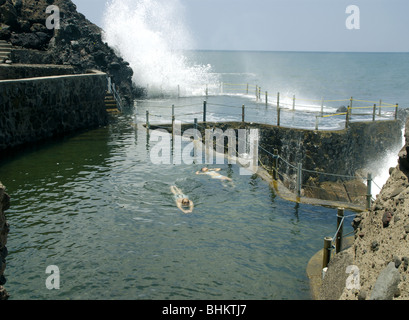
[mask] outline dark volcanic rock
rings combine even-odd
[[[45,49],[48,45],[49,39],[50,41],[50,36],[45,33],[41,32],[38,32],[34,33],[22,33],[20,34],[16,33],[12,33],[10,39],[11,44],[15,46],[20,46],[26,48],[41,50]]]
[[[392,216],[391,212],[387,211],[388,212],[385,212],[382,218],[383,226],[384,227],[388,227],[391,220],[392,220]]]
[[[36,63],[40,62],[65,65],[72,65],[77,73],[84,73],[90,69],[96,69],[106,73],[112,77],[112,81],[116,84],[121,96],[128,105],[142,90],[135,87],[132,82],[133,71],[125,61],[111,48],[102,39],[102,29],[89,21],[82,14],[77,12],[75,4],[70,0],[0,0],[0,39],[6,40],[23,50],[17,50],[11,54],[14,63]],[[57,5],[60,11],[60,29],[47,29],[46,20],[51,15],[46,13],[46,8],[51,5]]]

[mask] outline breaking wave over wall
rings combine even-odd
[[[104,40],[112,47],[128,62],[134,71],[133,81],[137,85],[148,89],[149,96],[168,94],[173,95],[180,93],[184,95],[202,95],[206,85],[218,87],[218,76],[211,72],[211,65],[200,65],[189,59],[185,52],[193,47],[193,41],[189,31],[184,22],[184,6],[177,0],[160,1],[156,0],[111,0],[107,5],[104,17],[103,27],[104,31]]]

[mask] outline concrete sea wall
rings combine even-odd
[[[272,154],[276,148],[279,156],[278,177],[283,183],[286,188],[295,193],[297,181],[297,164],[302,163],[301,195],[305,197],[333,201],[338,201],[355,204],[365,208],[367,189],[363,179],[376,163],[378,168],[382,167],[382,161],[392,147],[401,146],[402,142],[402,123],[398,120],[381,120],[383,121],[350,123],[347,129],[332,131],[321,131],[290,128],[261,124],[241,122],[217,123],[206,122],[206,129],[214,129],[218,128],[225,132],[229,129],[259,129],[259,147],[258,152],[259,164],[272,174],[273,158]],[[205,128],[202,122],[198,124],[202,137],[205,137]],[[193,124],[183,124],[181,128],[182,132],[193,127]],[[225,151],[228,152],[228,141],[227,136],[224,140]],[[156,129],[152,125],[150,129]]]
[[[260,126],[261,134],[260,145],[270,151],[277,148],[281,158],[294,165],[301,163],[304,169],[336,174],[353,176],[359,170],[365,168],[374,161],[382,159],[390,147],[395,146],[402,143],[401,122],[393,120],[391,121],[362,122],[350,123],[348,129],[336,131],[323,131],[301,130],[271,126]],[[281,163],[281,171],[289,175],[296,173],[284,163]],[[261,151],[261,160],[271,166],[271,157]],[[336,180],[336,177],[318,175],[320,182],[324,180]],[[309,175],[303,175],[303,183],[307,182]]]
[[[360,122],[350,123],[347,129],[332,131],[325,131],[298,129],[251,123],[229,123],[223,124],[207,123],[207,128],[221,128],[225,133],[227,129],[255,128],[259,129],[259,146],[258,151],[259,165],[265,169],[273,176],[275,172],[285,188],[279,188],[278,193],[289,200],[333,206],[340,206],[347,207],[353,210],[361,210],[367,206],[367,186],[363,181],[368,173],[378,174],[383,165],[382,163],[390,151],[402,145],[402,122],[398,120],[384,120],[373,122]],[[274,162],[273,151],[278,150],[279,159],[277,172],[273,169]],[[301,180],[298,179],[297,167],[300,163],[302,167]],[[300,192],[301,198],[293,198]],[[229,139],[225,139],[226,146]],[[298,180],[302,185],[297,184]]]
[[[264,165],[270,167],[274,164],[271,154],[276,148],[281,158],[293,165],[301,163],[304,169],[341,175],[355,175],[356,171],[365,168],[374,161],[383,158],[390,147],[402,144],[402,123],[397,120],[385,121],[350,123],[348,129],[333,131],[319,131],[280,127],[271,125],[241,122],[211,123],[206,122],[206,128],[220,128],[225,132],[229,129],[259,129],[259,144],[263,149],[259,148],[259,158]],[[289,176],[295,174],[294,169],[290,167],[283,161],[279,161],[280,165],[280,171]],[[189,124],[182,124],[182,132],[194,126]],[[303,183],[307,182],[309,175],[303,175]],[[201,133],[204,138],[203,123],[200,123]],[[327,175],[324,180],[337,179]],[[227,149],[227,138],[224,143]],[[266,149],[269,153],[262,150]]]
[[[80,130],[101,126],[107,124],[108,116],[105,109],[104,100],[106,92],[106,74],[98,71],[93,71],[88,74],[52,76],[0,81],[0,158],[6,154],[5,150],[22,146],[49,138],[60,136]],[[46,66],[41,72],[50,71]],[[58,68],[54,70],[62,71]]]
[[[44,77],[64,75],[74,75],[74,68],[70,66],[56,65],[47,65],[25,64],[0,64],[0,80],[6,80],[19,79],[39,77]]]

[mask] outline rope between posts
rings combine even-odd
[[[316,171],[305,169],[301,169],[305,172],[311,173],[320,174],[326,175],[339,177],[344,178],[353,179],[357,178],[355,176],[343,175],[336,174],[323,172]]]
[[[290,167],[295,168],[293,169],[297,169],[297,167],[293,165],[280,156],[279,155],[279,159],[280,159]]]
[[[194,103],[196,104],[182,105],[174,106],[174,108],[182,108],[194,106],[200,106],[203,104],[199,103]]]
[[[371,182],[380,190],[382,189],[372,178]]]
[[[369,101],[365,100],[353,99],[353,101],[364,102],[370,103],[374,103],[375,104],[381,102],[379,101]],[[382,102],[382,105],[385,105],[390,107],[391,106],[396,106],[393,104]],[[380,105],[379,107],[381,107]]]
[[[373,106],[365,106],[361,107],[353,107],[349,109],[373,109]]]
[[[339,232],[339,231],[343,225],[346,218],[355,217],[356,215],[354,214],[353,214],[346,216],[342,216],[342,218],[336,231],[333,237],[331,238],[333,239],[332,242],[336,241],[336,237]],[[352,232],[343,236],[344,237],[345,237],[350,234],[354,233],[354,231],[352,231]],[[337,215],[338,218],[341,217]]]
[[[333,239],[332,242],[332,244],[335,240],[336,242],[336,236],[337,236],[340,229],[343,225],[343,223],[345,219],[345,217],[342,217],[341,221],[340,222],[337,230],[332,238]]]
[[[336,116],[345,115],[348,113],[346,112],[342,113],[332,114],[326,115],[321,116],[324,118]]]
[[[241,106],[237,106],[227,105],[221,104],[211,103],[211,105],[218,106],[228,107],[233,108],[242,108]],[[209,103],[208,106],[210,105]]]

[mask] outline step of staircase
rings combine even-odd
[[[107,92],[105,98],[104,103],[105,101],[105,107],[107,112],[112,113],[116,113],[120,112],[118,108],[117,102],[112,94]]]
[[[12,45],[8,43],[4,40],[0,40],[0,63],[2,63],[9,59],[10,59],[10,55],[12,50]]]

